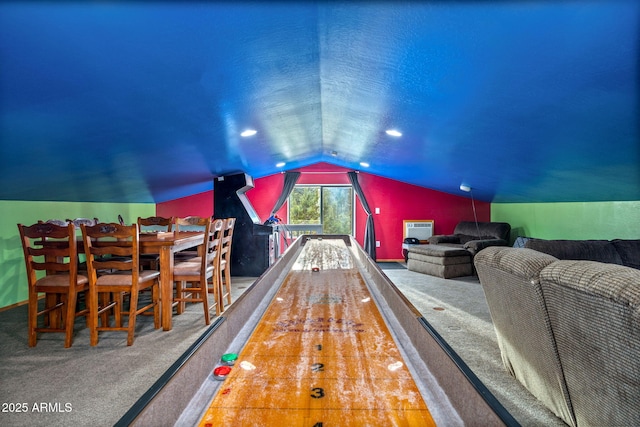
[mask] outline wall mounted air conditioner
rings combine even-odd
[[[404,234],[403,238],[411,237],[412,238],[417,238],[418,240],[425,241],[433,235],[434,224],[434,220],[403,220],[403,228]]]

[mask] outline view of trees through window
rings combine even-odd
[[[322,225],[322,234],[353,234],[353,191],[351,186],[296,186],[289,197],[289,224],[305,224]]]

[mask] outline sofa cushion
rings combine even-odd
[[[458,238],[458,242],[463,245],[469,242],[474,241],[487,240],[485,241],[494,240],[500,240],[502,239],[497,239],[496,237],[488,235],[482,235],[480,236],[474,235],[458,234],[454,235]]]
[[[620,256],[622,260],[623,265],[637,269],[640,269],[640,240],[627,240],[617,239],[611,241]]]
[[[408,258],[407,265],[408,270],[446,279],[457,277],[474,275],[472,265],[469,261],[469,257],[467,257],[467,263],[449,264],[441,264],[421,261],[416,259]],[[453,258],[440,258],[444,260],[449,260]]]
[[[604,240],[557,240],[529,239],[524,247],[551,255],[562,260],[586,260],[623,265],[622,259],[618,253],[615,246],[611,242]]]
[[[465,244],[470,241],[479,239],[477,238],[479,237],[472,235],[460,234],[456,234],[457,237],[460,244]]]
[[[436,235],[428,238],[428,242],[431,244],[460,244],[459,237],[456,235]]]
[[[458,256],[433,256],[416,253],[409,252],[408,256],[408,260],[412,260],[416,261],[425,262],[433,264],[444,265],[469,264],[471,263],[470,255],[468,252],[464,255]]]
[[[419,254],[436,257],[448,257],[469,256],[469,252],[465,249],[446,246],[438,245],[430,245],[417,245],[409,247],[408,251],[409,255],[413,254]]]

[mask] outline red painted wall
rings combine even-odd
[[[393,259],[403,259],[401,245],[403,238],[403,220],[434,220],[434,234],[451,234],[459,221],[474,220],[473,210],[470,198],[445,193],[366,173],[359,173],[359,181],[373,213],[376,207],[380,209],[380,214],[374,214],[374,221],[376,240],[380,242],[380,247],[376,250],[378,260]],[[478,221],[490,221],[490,204],[485,202],[475,202]],[[363,226],[357,228],[356,239],[361,243],[364,235],[364,222],[366,218],[364,214],[357,217],[358,224]]]
[[[441,192],[366,173],[361,171],[358,179],[373,213],[376,207],[380,209],[380,214],[373,214],[376,240],[381,241],[377,251],[377,260],[402,260],[403,220],[434,220],[434,233],[439,234],[450,234],[459,221],[474,221],[471,198]],[[282,189],[284,178],[284,174],[276,174],[254,180],[254,188],[246,193],[254,208],[263,221],[267,219]],[[156,209],[159,216],[213,215],[213,192],[207,192],[188,197],[158,204]],[[346,175],[347,169],[324,163],[319,163],[300,169],[302,174],[297,184],[350,184]],[[356,203],[356,240],[362,245],[366,215],[358,199]],[[490,221],[490,203],[475,201],[478,221]],[[287,218],[287,204],[277,213],[283,220]]]
[[[186,197],[177,199],[170,201],[156,204],[156,215],[163,217],[177,217],[196,216],[205,217],[213,215],[213,191],[206,191],[208,192],[201,193]]]

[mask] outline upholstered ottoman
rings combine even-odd
[[[449,278],[473,275],[473,270],[471,254],[465,249],[441,245],[430,245],[411,246],[408,250],[407,268],[412,271],[418,272],[442,278]]]

